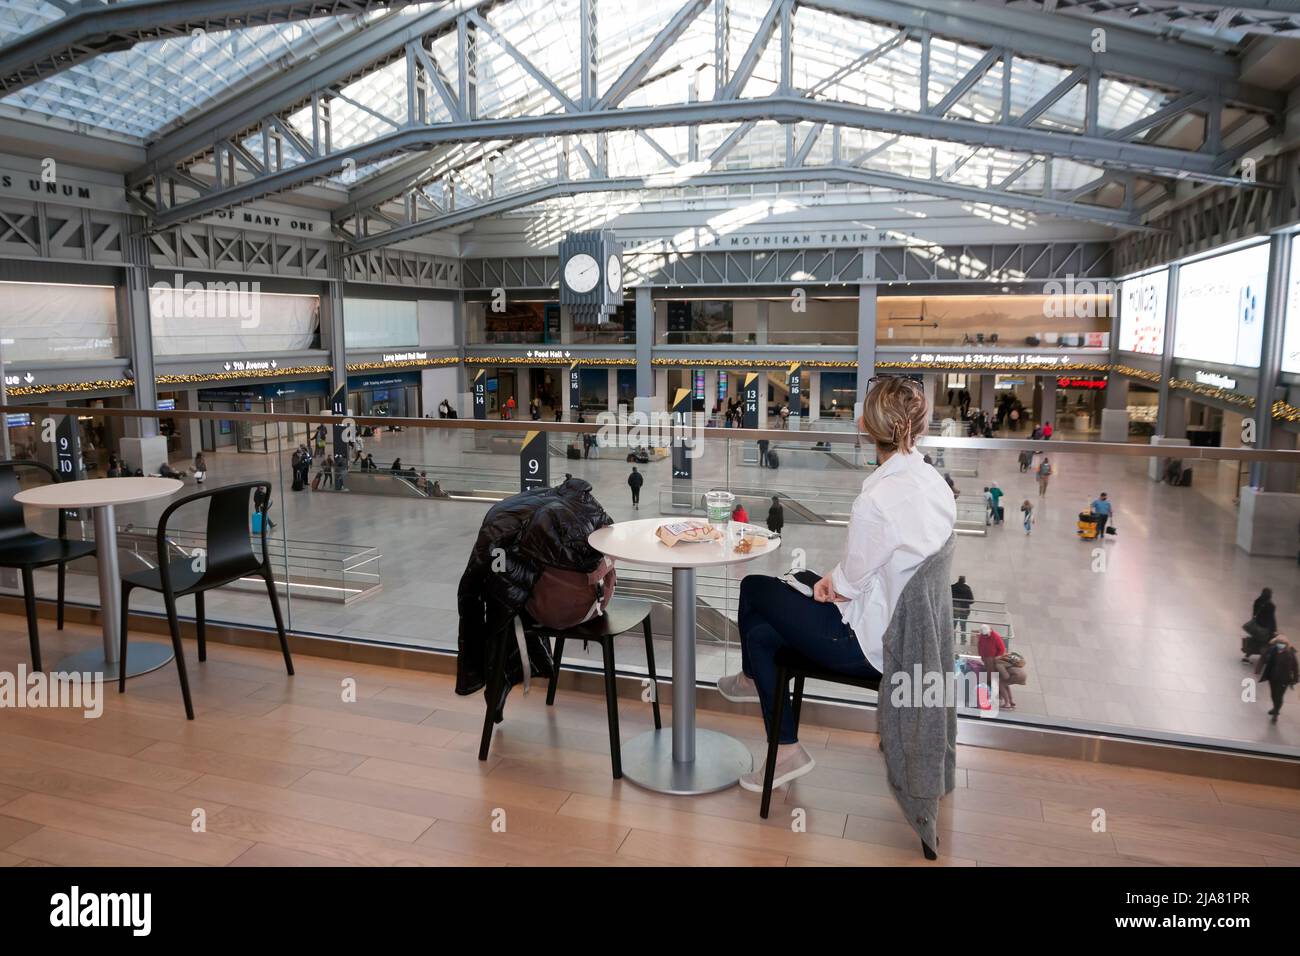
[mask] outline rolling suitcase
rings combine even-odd
[[[1183,487],[1190,487],[1192,483],[1192,469],[1188,467],[1183,469],[1180,478],[1179,485]]]
[[[769,451],[767,454],[767,467],[774,470],[779,468],[779,457],[775,451]]]

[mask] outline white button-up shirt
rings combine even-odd
[[[951,536],[955,523],[954,493],[938,470],[924,461],[921,453],[914,449],[908,453],[896,452],[866,479],[852,508],[845,555],[831,573],[835,591],[847,600],[839,604],[843,621],[853,630],[869,663],[883,674],[883,637],[903,589],[923,560],[938,551]]]

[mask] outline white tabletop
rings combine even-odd
[[[17,493],[13,499],[22,504],[46,508],[88,508],[136,503],[169,496],[184,486],[180,480],[156,477],[125,477],[68,481],[37,486]]]
[[[732,534],[719,541],[696,543],[681,542],[670,548],[657,538],[655,531],[659,526],[686,519],[663,517],[621,522],[596,530],[587,539],[593,548],[616,559],[634,564],[680,568],[714,567],[746,562],[776,551],[780,545],[780,539],[763,540],[766,531],[755,526],[731,522]],[[753,529],[758,535],[754,549],[744,555],[734,552],[735,533],[741,528]]]

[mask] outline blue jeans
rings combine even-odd
[[[742,669],[756,684],[765,720],[768,724],[777,688],[775,657],[778,648],[788,647],[823,666],[850,675],[864,677],[879,676],[879,672],[867,661],[851,628],[841,620],[838,604],[818,602],[797,592],[778,578],[751,574],[741,582],[738,620],[742,650]],[[779,689],[785,696],[779,742],[785,745],[798,742],[787,686]]]

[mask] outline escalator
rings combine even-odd
[[[730,487],[711,489],[729,491],[749,507],[753,502],[752,517],[757,518],[760,508],[765,508],[773,496],[778,497],[787,514],[787,520],[793,517],[804,523],[826,525],[842,525],[847,523],[851,506],[851,498],[840,500],[827,499],[821,503],[835,507],[835,511],[825,507],[819,512],[786,492],[775,489],[764,489],[741,487]]]
[[[697,574],[697,606],[696,619],[697,641],[713,645],[736,644],[739,638],[734,605],[738,599],[738,582],[731,582],[730,587],[722,579],[703,574]],[[672,639],[672,587],[670,574],[644,568],[618,566],[616,597],[647,601],[653,604],[651,620],[653,634],[658,638]]]

